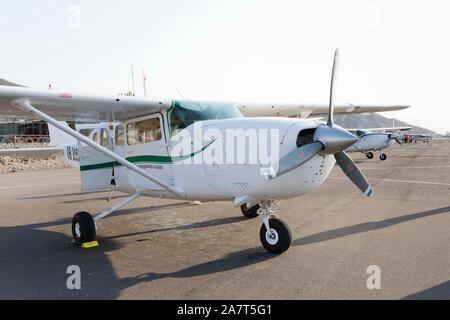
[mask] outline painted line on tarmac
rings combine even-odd
[[[65,182],[61,183],[57,183],[39,184],[22,185],[8,186],[0,186],[0,190],[18,189],[22,188],[39,187],[51,186],[66,185],[75,185],[75,184],[79,185],[79,182]]]
[[[369,180],[377,182],[390,182],[399,183],[418,184],[438,185],[443,186],[450,186],[450,183],[431,182],[425,181],[416,181],[404,180],[384,179],[367,179]],[[328,179],[341,180],[348,180],[348,178],[340,177],[331,177]]]
[[[450,156],[450,154],[419,154],[411,153],[401,152],[403,153],[393,154],[391,155],[394,156],[400,156],[398,155],[404,156],[419,157],[424,156],[428,157],[432,156],[441,157],[446,157]]]
[[[5,173],[0,175],[0,177],[11,178],[15,179],[14,180],[13,182],[19,182],[33,180],[46,179],[55,177],[61,177],[61,173],[52,174],[46,175],[36,175],[34,174],[48,172],[49,170],[44,171],[38,170],[34,171],[24,171],[13,173]],[[65,177],[70,177],[71,173],[74,177],[79,177],[79,172],[75,171],[68,174],[66,170],[64,173]],[[64,170],[66,169],[54,169],[57,170]],[[25,176],[25,174],[32,175],[30,176]]]
[[[397,166],[394,166],[390,167],[360,167],[361,170],[376,170],[395,169],[428,169],[445,168],[450,168],[450,166],[423,166],[405,167]]]
[[[385,182],[403,183],[422,184],[436,185],[445,186],[450,186],[450,183],[431,182],[423,181],[417,181],[403,180],[385,179],[379,179],[381,180],[376,180],[382,182],[387,181]]]

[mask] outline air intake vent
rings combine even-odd
[[[297,139],[297,148],[314,142],[314,136],[316,129],[317,128],[312,128],[310,129],[305,129],[299,132]]]

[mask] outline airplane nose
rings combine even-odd
[[[355,135],[354,135],[340,127],[336,126],[330,127],[332,126],[323,125],[318,127],[313,140],[321,142],[324,146],[322,153],[331,154],[335,154],[345,150],[359,140]]]

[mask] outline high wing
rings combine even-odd
[[[26,86],[15,83],[9,81],[4,79],[0,79],[0,86],[4,86],[21,87],[26,87]]]
[[[0,119],[26,119],[33,120],[37,119],[34,114],[21,110],[14,106],[14,101],[21,99],[26,99],[35,107],[46,114],[58,120],[84,122],[106,122],[123,121],[159,112],[172,107],[172,100],[157,100],[117,95],[93,95],[73,93],[67,91],[45,90],[37,90],[17,85],[3,79],[0,83]],[[317,104],[287,104],[255,103],[237,103],[238,107],[244,116],[253,117],[281,116],[288,117],[317,117],[328,114],[328,106]],[[335,114],[341,114],[390,111],[406,109],[410,106],[401,106],[359,105],[348,104],[335,106]]]
[[[242,114],[247,117],[299,117],[303,118],[324,116],[328,114],[328,105],[320,104],[297,104],[291,103],[285,104],[273,103],[275,104],[265,103],[238,103],[238,106]],[[372,112],[380,112],[401,110],[409,108],[411,106],[399,105],[365,105],[345,104],[339,105],[338,103],[335,107],[334,112],[336,114],[363,113]]]
[[[32,113],[22,110],[14,105],[16,101],[25,99],[38,109],[48,115],[58,120],[85,122],[105,122],[122,121],[159,112],[163,110],[171,107],[171,101],[161,100],[155,100],[116,95],[107,96],[79,94],[68,92],[63,92],[51,90],[36,90],[23,87],[11,86],[0,86],[0,119],[22,119],[37,120],[38,118]]]
[[[41,158],[45,159],[50,157],[53,155],[64,152],[64,149],[60,147],[44,147],[40,148],[32,148],[10,149],[0,149],[0,157],[24,157],[37,158]]]

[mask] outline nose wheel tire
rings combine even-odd
[[[92,216],[87,212],[79,212],[74,215],[72,222],[72,233],[74,241],[78,243],[84,243],[91,242],[96,240],[96,229],[95,222]]]
[[[373,159],[374,155],[372,152],[368,152],[366,155],[368,159]]]
[[[280,254],[288,250],[290,246],[292,241],[292,237],[290,229],[288,225],[281,220],[277,218],[270,218],[269,220],[270,230],[267,230],[265,224],[262,225],[260,231],[260,239],[263,246],[267,251],[271,253]]]
[[[379,158],[380,156],[380,160],[385,161],[387,159],[387,155],[383,153],[381,154],[380,154]]]
[[[241,206],[241,211],[244,216],[248,218],[254,218],[258,217],[259,213],[260,205],[256,205],[250,208],[247,207],[247,204],[245,204]]]

